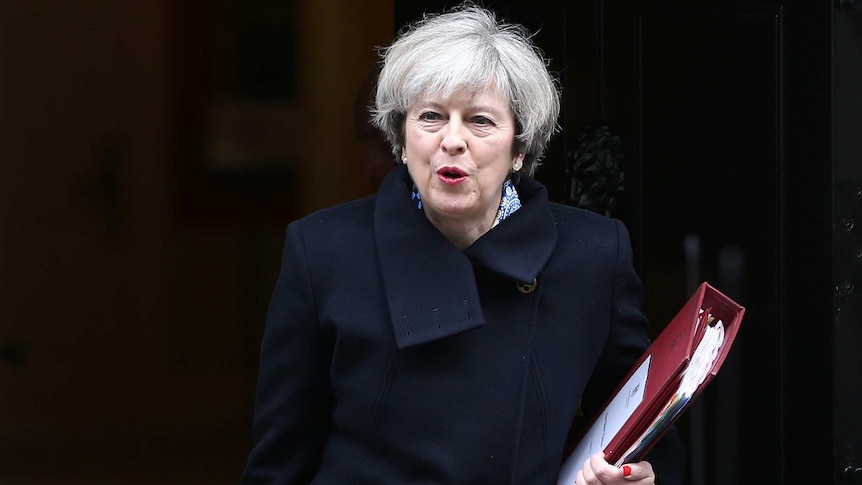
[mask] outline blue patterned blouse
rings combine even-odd
[[[494,227],[520,208],[521,204],[518,194],[511,180],[506,180],[503,186],[501,202],[492,227]],[[422,210],[421,196],[415,183],[412,188],[411,199],[416,202],[418,209]]]

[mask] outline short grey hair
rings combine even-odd
[[[557,120],[560,112],[560,96],[557,80],[551,74],[542,52],[534,43],[531,34],[521,25],[499,21],[493,12],[468,2],[442,13],[427,14],[420,20],[406,27],[390,46],[380,50],[382,66],[378,79],[374,105],[371,109],[373,123],[382,131],[393,148],[396,161],[400,161],[405,141],[404,125],[409,107],[421,96],[434,93],[447,98],[463,88],[477,94],[492,85],[507,99],[516,122],[515,152],[525,154],[522,174],[533,176],[551,138],[558,128]]]

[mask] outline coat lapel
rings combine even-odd
[[[520,282],[528,283],[533,281],[544,267],[552,253],[557,241],[557,231],[555,221],[549,203],[546,188],[532,179],[526,177],[516,186],[523,206],[472,244],[464,253],[474,264],[479,265]]]
[[[375,213],[374,228],[379,260],[397,347],[401,349],[429,342],[483,326],[485,322],[473,271],[473,264],[484,266],[491,270],[519,281],[529,282],[536,278],[552,252],[557,235],[544,187],[529,178],[517,186],[520,193],[523,189],[522,208],[484,235],[465,251],[461,252],[432,225],[410,197],[412,183],[405,166],[397,166],[387,175],[378,192]]]

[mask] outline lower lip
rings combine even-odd
[[[467,178],[466,176],[462,176],[455,178],[451,177],[447,177],[443,175],[438,174],[438,178],[443,184],[450,185],[455,186],[453,185],[458,185],[464,182]]]

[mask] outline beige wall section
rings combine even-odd
[[[353,2],[342,0],[327,0],[301,3],[305,19],[302,38],[304,58],[301,64],[308,68],[303,78],[304,108],[312,129],[308,141],[311,147],[308,163],[304,165],[306,210],[312,210],[327,206],[346,197],[351,198],[371,191],[373,187],[359,177],[359,162],[361,151],[354,139],[355,131],[353,109],[354,99],[367,69],[378,59],[375,47],[390,43],[394,24],[392,0],[369,2]]]
[[[235,483],[249,443],[249,407],[254,377],[249,350],[263,323],[255,319],[265,308],[279,263],[283,226],[249,229],[241,224],[213,227],[178,222],[174,193],[177,189],[172,50],[171,1],[56,0],[0,0],[0,347],[0,483],[135,482]],[[373,47],[392,40],[392,0],[356,1],[302,1],[302,111],[308,148],[302,163],[302,213],[370,193],[375,188],[358,176],[361,148],[354,138],[353,99],[368,66],[377,59]]]

